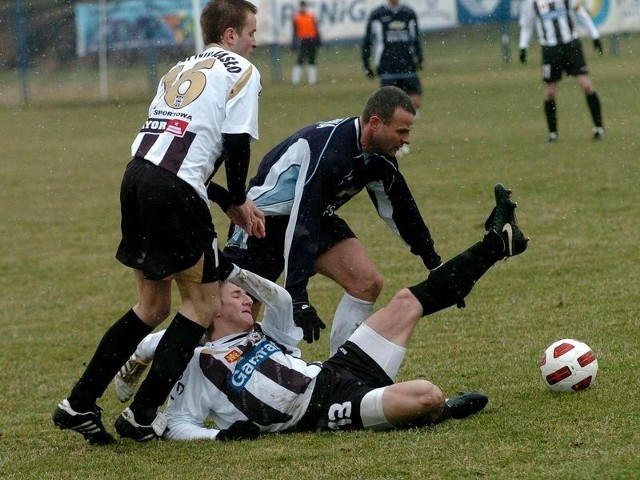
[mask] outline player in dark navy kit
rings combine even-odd
[[[605,134],[599,97],[590,78],[577,28],[578,24],[584,26],[593,40],[594,49],[598,54],[602,55],[602,46],[599,33],[586,9],[580,0],[527,0],[522,2],[519,22],[521,27],[519,43],[521,63],[526,63],[528,46],[535,26],[539,42],[542,47],[542,80],[544,84],[544,110],[548,128],[547,142],[556,142],[558,138],[556,99],[558,84],[564,71],[568,76],[574,76],[578,84],[584,92],[593,123],[592,138],[600,141]]]
[[[332,354],[370,314],[382,287],[383,278],[346,222],[337,215],[337,210],[365,188],[379,214],[393,232],[398,234],[430,271],[442,264],[429,230],[399,169],[395,154],[404,144],[408,143],[415,116],[415,108],[409,96],[397,87],[383,87],[370,96],[361,116],[313,124],[295,133],[267,153],[259,165],[257,174],[250,182],[248,196],[265,215],[266,238],[260,239],[250,237],[236,226],[224,250],[225,256],[242,268],[252,271],[275,282],[284,270],[286,276],[285,287],[292,296],[295,307],[296,322],[305,329],[305,339],[309,342],[319,338],[319,331],[324,325],[309,301],[306,288],[309,278],[318,272],[342,286],[345,292],[333,319],[330,344]]]

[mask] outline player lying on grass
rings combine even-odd
[[[407,345],[420,318],[463,301],[479,278],[497,261],[524,252],[528,241],[517,226],[510,191],[498,184],[495,189],[496,206],[485,225],[487,232],[482,240],[430,273],[425,281],[397,292],[387,306],[370,316],[328,361],[309,363],[302,359],[297,345],[302,338],[302,330],[294,324],[291,297],[283,288],[250,272],[236,268],[221,289],[222,308],[209,330],[209,342],[197,348],[185,372],[173,388],[165,414],[169,425],[163,438],[181,440],[204,439],[233,440],[253,438],[259,434],[286,431],[303,431],[355,429],[381,430],[438,423],[449,418],[463,418],[482,410],[489,398],[480,392],[464,393],[447,400],[439,387],[424,379],[394,383],[393,379],[397,374],[405,355]],[[115,379],[116,392],[120,400],[128,401],[145,366],[151,361],[162,331],[146,337]],[[250,294],[266,306],[261,324],[254,322]],[[205,427],[206,419],[212,419],[218,428]]]

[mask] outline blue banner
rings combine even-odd
[[[105,39],[108,50],[138,49],[153,46],[161,47],[182,46],[193,47],[193,20],[190,0],[124,0],[124,1],[105,3],[103,13],[99,3],[78,3],[75,8],[75,14],[77,34],[77,55],[82,56],[98,52],[100,43],[100,19],[104,18]]]
[[[489,23],[496,22],[507,22],[510,18],[510,0],[456,0],[458,8],[458,20],[459,24]]]

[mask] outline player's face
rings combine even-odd
[[[410,144],[410,133],[416,116],[403,109],[398,107],[395,111],[390,121],[386,124],[378,120],[373,136],[374,146],[374,151],[384,155],[394,157],[399,149],[405,144]]]
[[[254,50],[257,46],[255,35],[257,29],[256,25],[256,16],[252,13],[248,13],[247,21],[245,26],[240,32],[236,32],[235,39],[234,37],[235,43],[232,48],[232,51],[246,58],[250,58]]]
[[[251,309],[253,302],[250,296],[241,288],[229,283],[225,283],[221,290],[221,316],[226,325],[231,326],[233,331],[240,332],[248,330],[254,323]]]

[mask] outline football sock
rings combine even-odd
[[[557,132],[557,116],[555,99],[551,99],[544,102],[544,107],[545,115],[547,122],[549,132]]]
[[[139,342],[152,331],[153,327],[149,326],[140,320],[132,308],[110,327],[102,338],[92,358],[81,377],[73,388],[68,400],[74,410],[81,412],[93,409],[98,398],[102,396],[114,376],[135,350]]]
[[[591,115],[593,122],[596,127],[603,127],[602,121],[601,106],[597,93],[593,92],[592,94],[586,95],[586,98]]]
[[[156,416],[157,408],[164,403],[175,383],[182,374],[193,354],[194,350],[198,345],[206,329],[178,312],[165,332],[157,347],[154,359],[146,378],[142,383],[130,407],[133,412],[137,422],[142,425],[150,425]]]
[[[464,307],[464,299],[470,292],[476,283],[492,265],[504,257],[504,244],[501,238],[497,233],[490,231],[485,235],[484,239],[431,272],[426,280],[414,286],[408,288],[423,306],[423,317],[454,305]]]
[[[330,340],[330,355],[335,354],[338,348],[345,343],[358,326],[366,320],[373,312],[373,302],[362,300],[345,293],[342,298],[337,308],[332,322]]]
[[[317,67],[314,65],[309,65],[306,67],[307,79],[310,86],[316,85],[316,84],[318,80]]]
[[[296,65],[293,67],[292,72],[291,81],[293,85],[297,85],[300,83],[302,76],[303,69],[301,65]]]

